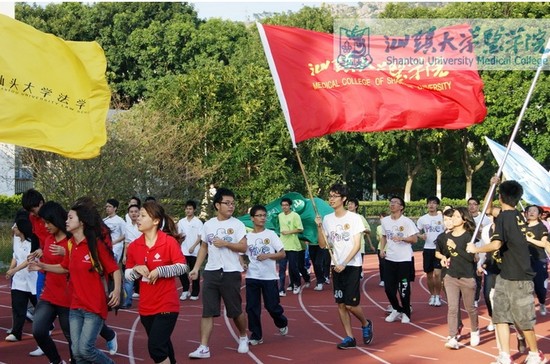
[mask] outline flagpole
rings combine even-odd
[[[311,187],[308,181],[304,166],[301,160],[300,154],[296,145],[294,148],[301,171],[305,182],[309,197],[312,203],[315,214],[315,216],[320,216],[319,212],[315,203]],[[340,261],[336,259],[335,253],[331,246],[327,237],[325,235],[326,246],[330,254],[332,259],[336,264]]]
[[[505,152],[496,174],[496,177],[500,178],[507,158],[509,154],[516,136],[519,130],[520,126],[536,84],[541,72],[550,53],[550,38],[549,38],[545,48],[535,75],[523,105],[512,133]],[[476,227],[470,243],[474,242],[478,234],[483,221],[483,217],[487,210],[495,191],[497,182],[492,182],[489,190],[486,196],[481,213],[482,217]]]

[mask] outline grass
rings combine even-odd
[[[9,266],[13,255],[13,241],[11,229],[13,222],[7,221],[0,221],[0,272],[5,272]]]

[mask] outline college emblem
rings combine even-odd
[[[368,27],[361,29],[360,30],[356,24],[353,29],[349,29],[342,27],[339,30],[339,54],[337,58],[337,61],[339,65],[346,69],[363,70],[372,64],[373,59],[370,53],[370,31]]]

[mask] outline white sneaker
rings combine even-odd
[[[117,333],[115,331],[115,335],[114,338],[106,342],[107,348],[110,355],[114,355],[117,353],[118,347]]]
[[[139,293],[133,293],[132,296],[132,298],[136,299],[140,297]]]
[[[501,352],[496,358],[495,357],[496,361],[491,363],[492,364],[511,364],[512,362],[509,354],[507,354],[503,352]]]
[[[191,358],[199,359],[204,358],[210,358],[210,354],[209,347],[205,346],[201,344],[194,352],[189,353],[188,357]]]
[[[254,339],[250,339],[249,341],[249,345],[255,346],[258,345],[263,344],[263,339],[257,339],[259,340]]]
[[[541,304],[539,308],[539,311],[540,315],[545,316],[547,314],[547,310],[545,305],[543,304]]]
[[[388,305],[385,311],[385,312],[389,314],[390,313],[393,311],[393,308],[391,304],[389,305]]]
[[[476,299],[476,301],[474,301],[474,307],[477,308],[478,308],[479,303]]]
[[[288,333],[288,326],[286,326],[282,328],[279,328],[279,331],[282,336],[286,336]]]
[[[33,357],[38,357],[44,355],[44,353],[40,347],[36,347],[38,348],[33,351],[29,352],[29,355]]]
[[[321,283],[317,284],[313,289],[315,291],[322,291],[323,289],[323,284]]]
[[[182,293],[179,299],[182,301],[186,300],[190,297],[190,293],[188,292],[182,292]]]
[[[292,291],[293,290],[293,286],[291,285],[289,285],[286,290],[288,291]]]
[[[20,341],[15,335],[11,334],[10,333],[7,337],[6,335],[5,341],[12,342],[16,342]]]
[[[523,362],[526,364],[544,364],[548,362],[548,361],[540,350],[537,352],[532,352],[530,351],[525,361]]]
[[[431,306],[434,306],[435,299],[435,295],[432,295],[429,300],[428,304]]]
[[[286,296],[286,292],[282,291],[280,291],[279,294],[280,297],[285,297]]]
[[[401,319],[401,323],[405,324],[410,323],[411,320],[410,319],[407,315],[403,313]]]
[[[400,319],[402,318],[402,314],[396,310],[392,310],[392,311],[385,319],[386,322],[393,322],[398,319]]]
[[[476,331],[472,331],[470,334],[470,346],[474,347],[479,345],[480,341],[480,333],[479,329]]]
[[[450,349],[457,350],[459,347],[458,343],[456,339],[456,338],[453,337],[449,339],[448,340],[445,344],[445,347]]]
[[[492,332],[495,330],[494,324],[492,322],[487,326],[486,330],[487,328],[487,331]]]
[[[245,337],[241,337],[240,336],[238,350],[237,348],[238,353],[248,353],[249,350],[248,339],[245,335]]]
[[[385,285],[384,281],[380,281],[379,284],[380,287],[384,287]]]
[[[436,295],[435,297],[433,306],[438,307],[442,306],[441,305],[441,303],[440,296]]]
[[[194,301],[199,300],[199,296],[190,296],[190,298],[189,299]]]
[[[294,288],[293,289],[293,294],[297,295],[298,294],[300,293],[300,287],[296,287]]]
[[[307,288],[311,287],[310,286],[310,282],[306,282],[305,284],[304,282],[304,287]]]

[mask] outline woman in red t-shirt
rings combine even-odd
[[[64,363],[61,358],[54,342],[50,336],[49,332],[56,317],[58,317],[61,328],[65,337],[70,345],[69,312],[71,299],[68,284],[68,274],[51,272],[46,275],[43,291],[34,313],[33,328],[33,335],[37,343],[52,364]],[[42,219],[49,234],[45,240],[41,262],[48,264],[61,264],[67,251],[68,233],[66,229],[67,211],[58,203],[50,201],[43,204],[37,215]],[[71,351],[71,360],[73,360]]]
[[[143,234],[128,246],[125,276],[129,281],[139,280],[140,286],[139,312],[141,321],[148,335],[148,348],[150,357],[157,363],[176,363],[174,351],[170,338],[176,323],[179,312],[179,300],[176,283],[176,278],[188,270],[185,259],[180,248],[176,226],[172,218],[166,215],[163,208],[155,201],[146,201],[140,211],[140,215],[138,219],[138,228]]]
[[[69,212],[66,223],[67,231],[73,235],[68,241],[68,252],[60,264],[47,264],[39,262],[33,265],[48,272],[63,273],[70,272],[70,282],[72,294],[69,317],[71,338],[71,348],[76,362],[105,363],[110,364],[114,363],[108,356],[95,347],[95,342],[107,316],[108,306],[114,307],[119,304],[121,285],[121,273],[112,253],[102,239],[102,220],[96,209],[86,204],[76,203]],[[114,290],[106,297],[105,289],[104,274],[113,274]]]

